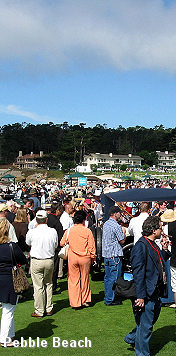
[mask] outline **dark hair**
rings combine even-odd
[[[36,217],[36,220],[37,224],[42,224],[46,223],[47,216],[46,218],[42,218]]]
[[[164,201],[159,201],[158,205],[159,203],[159,206],[163,205],[163,203],[168,204]]]
[[[73,219],[75,224],[84,223],[82,222],[86,220],[86,216],[87,216],[86,212],[82,210],[78,210],[80,211],[76,211],[76,212]]]
[[[36,216],[36,213],[40,210],[46,210],[41,207],[37,207],[34,212]]]
[[[24,205],[25,204],[29,201],[31,200],[27,198],[23,198]]]
[[[160,218],[157,216],[149,216],[144,222],[142,228],[142,235],[144,236],[148,236],[152,235],[154,229],[155,230],[156,230],[160,228]]]
[[[64,210],[61,204],[57,203],[52,203],[51,206],[51,213],[55,213],[58,209],[59,210],[63,209],[64,212]]]
[[[115,214],[116,213],[121,212],[120,208],[117,206],[112,206],[111,208],[110,206],[109,212],[109,216],[111,216]]]
[[[30,206],[34,205],[34,200],[32,198],[27,200],[30,202]]]

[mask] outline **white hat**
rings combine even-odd
[[[162,222],[172,222],[176,220],[176,212],[171,209],[167,209],[160,217],[160,218]]]
[[[39,210],[36,214],[36,218],[43,219],[43,218],[47,218],[47,212],[44,210]]]

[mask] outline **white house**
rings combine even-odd
[[[96,154],[85,155],[83,165],[88,167],[91,168],[91,165],[97,165],[99,171],[100,170],[110,170],[113,168],[119,168],[122,164],[126,164],[128,168],[135,167],[141,167],[142,158],[139,156],[130,154],[126,155],[114,155],[111,153],[107,154],[95,153]]]
[[[166,151],[165,152],[157,151],[156,152],[158,155],[158,167],[164,169],[168,168],[167,169],[176,167],[176,154],[174,152],[170,152]]]

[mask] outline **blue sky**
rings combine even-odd
[[[149,127],[162,124],[166,128],[175,127],[176,105],[176,0],[162,0],[34,0],[0,0],[0,122],[0,126],[17,122],[25,122],[34,124],[51,122],[60,124],[66,121],[71,125],[83,122],[92,127],[98,124],[105,124],[109,127],[115,128],[120,125],[126,127],[139,125]]]

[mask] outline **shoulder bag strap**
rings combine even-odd
[[[67,234],[66,238],[65,245],[68,244],[68,238],[71,227],[67,229]]]
[[[13,246],[11,242],[9,243],[11,258],[13,267],[14,266],[16,266],[17,265],[16,260],[14,253]]]

